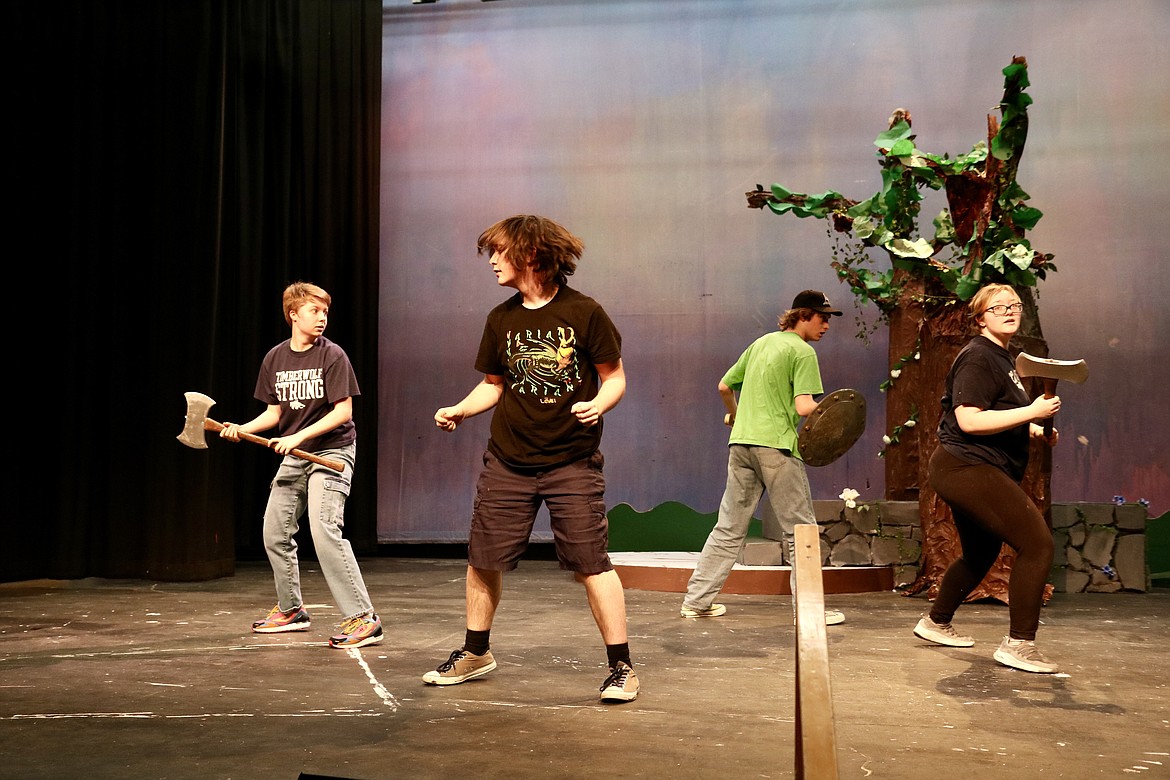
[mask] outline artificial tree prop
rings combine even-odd
[[[1025,235],[1042,217],[1016,179],[1028,129],[1029,84],[1025,57],[1017,56],[1004,70],[1004,92],[998,107],[1002,117],[987,116],[987,137],[955,160],[918,149],[909,110],[898,107],[874,142],[881,170],[882,190],[866,200],[852,200],[835,191],[810,196],[776,184],[746,193],[749,207],[826,220],[834,243],[832,267],[858,300],[873,303],[888,326],[890,373],[880,387],[887,394],[885,466],[886,500],[918,500],[924,539],[919,576],[905,591],[935,596],[943,573],[961,551],[948,506],[929,487],[925,470],[934,448],[946,373],[958,352],[971,335],[964,304],[985,284],[1006,283],[1015,287],[1025,305],[1024,325],[1013,339],[1009,350],[1046,358],[1048,351],[1041,331],[1035,292],[1038,282],[1056,270],[1052,255],[1035,250]],[[1023,487],[1049,517],[1051,455],[1047,446],[1035,444]],[[1006,546],[990,573],[968,599],[993,598],[1008,602],[1007,582],[1014,553]],[[918,230],[923,188],[945,191],[947,206],[933,221],[934,237],[928,240]],[[890,266],[880,270],[871,255],[884,253]],[[1039,387],[1027,388],[1037,396]]]

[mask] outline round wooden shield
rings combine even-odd
[[[851,389],[840,389],[821,399],[814,411],[807,416],[798,433],[798,448],[803,461],[809,466],[823,466],[833,462],[851,448],[864,431],[866,420],[866,402],[861,393]]]

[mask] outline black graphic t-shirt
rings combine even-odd
[[[357,380],[347,355],[342,347],[320,336],[311,348],[303,352],[292,351],[289,339],[272,348],[262,362],[254,394],[255,398],[268,405],[280,404],[281,414],[276,430],[276,438],[292,434],[314,423],[331,411],[335,402],[360,395]],[[356,428],[352,420],[320,436],[306,440],[300,448],[312,452],[343,447],[356,441]]]
[[[505,377],[503,394],[493,413],[489,450],[508,465],[522,469],[538,469],[561,465],[589,455],[599,448],[603,422],[588,427],[581,424],[570,411],[574,403],[594,399],[600,386],[595,365],[617,362],[621,356],[621,336],[603,308],[594,299],[563,285],[551,301],[535,311],[524,307],[519,293],[493,309],[488,315],[475,365],[477,372]]]
[[[954,409],[963,404],[986,410],[1002,410],[1027,406],[1031,401],[1017,374],[1010,352],[982,335],[973,338],[957,355],[947,376],[938,433],[941,446],[960,460],[970,463],[985,463],[998,467],[1018,482],[1023,478],[1029,458],[1029,427],[1027,423],[995,434],[979,435],[965,433],[958,425]]]

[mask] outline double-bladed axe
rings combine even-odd
[[[1088,376],[1088,368],[1084,360],[1058,360],[1036,357],[1023,352],[1017,355],[1015,363],[1016,372],[1019,377],[1035,377],[1042,380],[1045,398],[1054,397],[1058,380],[1066,380],[1078,384],[1084,383]],[[1044,422],[1044,436],[1051,437],[1053,426],[1053,418],[1049,417]]]
[[[187,410],[183,431],[177,436],[178,440],[187,446],[197,449],[207,449],[204,431],[218,432],[225,428],[223,424],[212,419],[207,414],[216,401],[203,393],[195,392],[186,392]],[[293,448],[289,454],[322,465],[340,472],[344,472],[345,464],[339,461],[325,458],[303,450]],[[239,430],[238,434],[241,439],[267,447],[271,446],[271,440]]]

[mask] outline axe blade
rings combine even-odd
[[[1087,365],[1083,359],[1075,360],[1059,360],[1036,357],[1021,351],[1015,360],[1016,373],[1021,377],[1034,377],[1044,379],[1067,381],[1079,384],[1085,382],[1088,376],[1088,370]]]
[[[214,399],[202,393],[191,391],[184,393],[187,403],[187,411],[183,430],[176,438],[185,445],[197,449],[207,449],[204,433],[204,423],[208,416],[210,409],[215,403]]]

